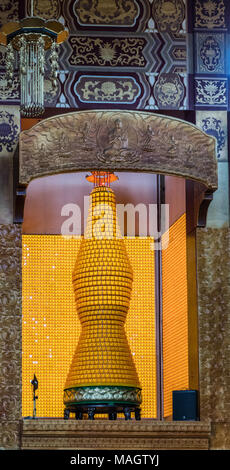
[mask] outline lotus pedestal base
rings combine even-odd
[[[96,414],[108,414],[109,420],[117,420],[117,413],[123,413],[126,421],[131,419],[131,414],[134,413],[136,421],[141,419],[141,411],[140,407],[141,401],[141,389],[133,387],[103,386],[98,386],[96,387],[75,387],[70,389],[66,389],[64,393],[64,405],[65,403],[64,419],[68,419],[70,414],[74,412],[76,419],[82,420],[84,414],[88,414],[88,419],[93,420]]]

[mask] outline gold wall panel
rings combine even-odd
[[[22,242],[23,309],[22,328],[22,416],[32,415],[32,388],[30,381],[35,373],[39,382],[39,387],[37,405],[37,416],[52,417],[62,417],[64,412],[63,397],[64,385],[80,333],[80,323],[78,319],[75,305],[72,281],[72,273],[80,244],[80,238],[66,238],[56,235],[24,235]],[[142,417],[149,418],[156,417],[156,374],[155,333],[154,264],[154,251],[150,250],[151,238],[136,238],[134,239],[125,239],[127,253],[134,272],[133,288],[129,311],[126,322],[126,331],[142,387],[143,400],[142,405]]]
[[[186,247],[186,214],[184,214],[169,228],[169,244],[167,248],[162,251],[162,278],[163,300],[163,376],[164,398],[164,417],[172,416],[172,390],[181,390],[189,388],[188,351],[188,319],[187,296],[187,262],[186,258],[187,254]]]

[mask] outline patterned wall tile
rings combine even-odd
[[[198,33],[196,35],[196,73],[208,73],[223,74],[226,72],[225,59],[225,35],[222,33],[208,33],[210,34]]]
[[[206,227],[218,228],[229,227],[229,166],[228,162],[224,162],[220,161],[222,162],[218,162],[218,189],[213,196],[213,200],[210,205],[208,210]]]
[[[195,0],[195,15],[194,24],[195,28],[210,29],[216,29],[214,28],[222,29],[226,29],[226,21],[225,16],[226,12],[225,1],[223,0]]]
[[[9,22],[13,21],[17,21],[18,19],[19,1],[17,0],[1,0],[0,7],[0,27]]]
[[[1,70],[0,68],[0,102],[3,103],[9,102],[13,104],[14,103],[19,103],[20,99],[20,89],[19,78],[17,74],[15,73],[13,77],[12,84],[10,85],[7,83],[5,69]]]
[[[1,104],[0,107],[0,223],[12,223],[13,219],[13,164],[12,160],[15,149],[18,143],[18,135],[20,131],[20,119],[19,106],[10,106]]]
[[[151,35],[154,38],[158,37],[161,45],[160,49],[157,52],[155,48],[152,49],[152,53],[155,58],[155,62],[160,62],[160,58],[162,59],[160,69],[157,70],[154,66],[151,69],[152,72],[171,73],[186,73],[187,69],[187,50],[186,37],[184,34],[170,33],[156,33]]]
[[[100,108],[111,107],[109,108],[130,109],[143,108],[150,93],[149,86],[144,74],[130,73],[132,74],[113,73],[107,74],[106,72],[96,73],[93,73],[74,72],[70,74],[66,74],[66,79],[63,85],[63,96],[59,98],[59,104],[61,98],[64,102],[64,97],[66,97],[65,108],[67,103],[70,107],[86,108],[95,107]]]
[[[3,105],[0,110],[0,151],[3,154],[13,154],[14,151],[18,142],[18,135],[20,131],[20,116],[19,107]]]
[[[126,35],[118,36],[117,34],[112,36],[105,33],[99,36],[92,33],[85,35],[70,35],[69,39],[60,46],[59,60],[60,68],[63,69],[75,70],[83,67],[86,69],[91,70],[96,67],[102,67],[107,70],[113,68],[128,68],[146,70],[153,66],[159,68],[161,63],[161,58],[155,57],[155,61],[153,61],[152,50],[158,49],[159,45],[159,39],[152,38],[150,34],[134,35]]]
[[[34,16],[43,17],[41,18],[48,19],[58,19],[61,15],[62,0],[33,0],[33,8]],[[25,0],[26,5],[25,6],[26,16],[31,14],[31,0]]]
[[[228,100],[228,82],[227,78],[221,79],[223,78],[215,78],[215,79],[208,77],[203,77],[201,78],[195,77],[195,104],[197,108],[208,107],[222,107],[227,108]]]
[[[114,31],[144,31],[145,29],[146,23],[150,15],[150,5],[148,1],[142,0],[91,0],[87,2],[84,0],[72,0],[63,3],[62,13],[70,32],[89,30],[94,30],[107,31],[112,29]]]
[[[227,129],[227,111],[196,111],[196,124],[206,133],[215,137],[217,143],[216,148],[216,152],[218,161],[228,161],[228,141],[227,134],[228,136]]]
[[[134,78],[130,76],[123,77],[111,76],[107,77],[96,75],[93,77],[89,75],[82,75],[74,85],[74,89],[81,102],[86,103],[108,103],[131,104],[135,103],[141,92],[140,87]]]
[[[155,76],[152,95],[147,106],[150,107],[146,109],[186,109],[186,82],[185,77],[179,74],[166,74],[162,73]],[[153,77],[149,76],[149,80],[153,80]]]

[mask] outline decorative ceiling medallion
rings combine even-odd
[[[209,29],[220,28],[226,28],[225,19],[225,5],[223,0],[196,0],[195,5],[195,28],[205,28]]]
[[[57,19],[60,17],[61,13],[61,2],[58,0],[33,0],[33,4],[34,16],[37,16],[49,20],[47,19],[53,18]],[[31,0],[27,0],[27,11],[28,15],[30,14],[31,10]]]
[[[121,38],[101,37],[70,36],[69,41],[72,49],[72,53],[69,58],[69,64],[72,66],[77,66],[81,65],[88,66],[99,66],[145,67],[146,65],[146,59],[143,54],[143,51],[147,42],[145,38],[141,37],[125,37]]]
[[[90,0],[87,2],[84,0],[76,0],[74,6],[74,10],[77,17],[78,21],[81,25],[96,25],[121,26],[125,25],[132,26],[134,25],[139,14],[139,8],[138,3],[134,0]]]
[[[168,109],[180,109],[183,105],[185,94],[185,88],[183,83],[179,75],[180,74],[160,74],[157,80],[154,85],[154,95],[159,109],[167,108]]]
[[[153,0],[152,8],[152,12],[153,18],[156,23],[158,31],[161,32],[178,32],[183,29],[182,24],[185,18],[185,5],[183,0],[173,0],[169,1],[165,0]]]
[[[200,56],[203,63],[205,67],[208,71],[212,72],[216,70],[219,64],[221,57],[221,51],[218,43],[213,36],[208,36],[203,43],[203,44],[200,51]]]
[[[133,77],[125,76],[127,77],[107,76],[98,76],[82,75],[79,80],[75,83],[74,89],[80,100],[80,101],[88,103],[118,103],[125,104],[134,103],[140,95],[141,92],[140,87]]]

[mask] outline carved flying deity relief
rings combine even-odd
[[[216,186],[217,176],[216,169],[217,165],[215,155],[215,139],[206,135],[193,125],[180,120],[145,112],[111,111],[79,111],[41,121],[30,130],[20,133],[20,181],[23,185],[35,177],[65,170],[84,171],[90,168],[135,171],[150,171],[176,174],[203,181],[208,185]]]

